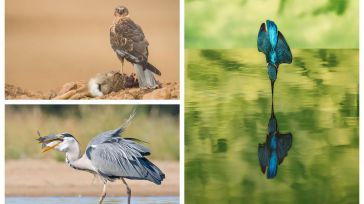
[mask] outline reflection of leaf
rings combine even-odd
[[[227,59],[223,57],[221,53],[225,51],[221,50],[217,51],[215,50],[201,50],[201,55],[207,59],[207,60],[216,62],[222,68],[226,70],[227,71],[236,71],[245,66],[245,65],[233,60]]]
[[[187,67],[186,71],[189,78],[191,80],[198,84],[200,84],[201,88],[204,87],[212,87],[219,86],[221,82],[221,77],[218,72],[213,71],[211,70],[216,68],[212,66],[209,67],[205,65],[195,64],[191,63],[187,65]],[[199,61],[198,63],[203,63],[203,61]]]
[[[213,150],[214,153],[222,153],[227,152],[228,148],[227,139],[223,138],[219,138],[214,145]]]
[[[323,61],[322,66],[327,67],[334,68],[332,67],[337,67],[338,63],[337,58],[334,52],[331,51],[326,49],[319,49],[318,51],[318,55],[315,55],[318,57]]]
[[[358,95],[356,94],[345,93],[345,96],[343,100],[340,104],[341,105],[340,110],[343,116],[348,117],[358,117],[359,115],[359,110],[358,103],[359,105],[358,99],[359,101]]]

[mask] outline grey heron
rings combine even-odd
[[[43,152],[46,152],[52,149],[65,153],[65,159],[67,164],[71,167],[78,170],[89,172],[100,177],[103,182],[103,190],[99,202],[101,204],[106,195],[106,185],[108,181],[112,182],[118,179],[122,180],[126,187],[128,196],[128,204],[130,204],[131,194],[131,189],[124,179],[147,180],[159,185],[165,177],[165,174],[155,165],[146,158],[150,153],[149,149],[142,145],[138,139],[132,138],[123,138],[120,136],[125,130],[135,116],[135,109],[127,120],[119,127],[115,130],[111,130],[101,133],[92,139],[88,144],[84,153],[81,157],[80,147],[79,143],[74,136],[68,133],[55,134],[51,134],[47,136],[41,137],[38,131],[39,138],[37,140],[42,144]]]

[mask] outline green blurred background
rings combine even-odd
[[[224,49],[206,50],[186,49],[185,113],[185,202],[189,204],[198,204],[202,203],[217,204],[247,203],[252,204],[308,204],[359,203],[359,85],[359,51],[355,49],[293,49],[294,60],[292,64],[281,64],[272,99],[270,83],[267,74],[264,56],[255,49]],[[293,136],[293,143],[288,155],[278,168],[277,178],[268,180],[261,170],[258,158],[258,144],[266,142],[267,128],[271,112],[271,104],[274,97],[275,113],[281,133],[291,132]]]
[[[38,129],[42,136],[54,133],[68,132],[77,138],[80,144],[82,154],[89,141],[99,133],[119,127],[129,116],[134,106],[120,105],[7,105],[5,115],[6,119],[5,130],[5,155],[6,159],[43,158],[53,158],[64,162],[64,154],[56,151],[51,151],[46,154],[41,154],[41,145],[36,142]],[[161,160],[179,160],[179,105],[137,105],[136,108],[137,113],[134,119],[127,129],[123,136],[137,138],[147,142],[145,145],[151,149],[151,154],[150,158]]]
[[[359,48],[359,2],[356,0],[307,0],[303,1],[297,0],[231,0],[227,1],[221,0],[185,0],[185,48],[251,48],[256,47],[256,40],[258,31],[261,23],[268,19],[275,21],[287,40],[291,48]]]

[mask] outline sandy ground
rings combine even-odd
[[[51,160],[11,160],[5,162],[5,195],[8,196],[90,196],[99,196],[102,190],[102,183],[98,178],[94,179],[93,175],[89,173],[75,170],[71,168],[63,162],[58,162]],[[153,161],[166,174],[166,178],[160,186],[147,181],[139,181],[127,180],[128,183],[132,190],[132,195],[147,196],[179,196],[179,163],[176,161]],[[108,184],[107,189],[108,196],[126,196],[126,190],[121,180]]]
[[[161,84],[160,88],[152,90],[143,90],[139,88],[127,88],[116,92],[112,92],[106,95],[98,97],[94,97],[82,95],[79,98],[76,89],[81,86],[86,86],[85,81],[78,81],[76,82],[70,82],[65,84],[61,87],[56,88],[46,92],[37,91],[37,92],[19,87],[14,85],[9,84],[5,84],[5,97],[7,100],[18,99],[45,99],[64,100],[68,99],[75,100],[81,99],[82,100],[99,99],[116,100],[120,99],[131,100],[141,99],[150,100],[154,99],[158,100],[169,99],[179,99],[179,83],[176,82],[172,83],[167,83]],[[71,93],[74,96],[70,98],[59,98]]]
[[[5,78],[6,83],[36,92],[38,91],[47,92],[66,83],[81,80],[87,80],[96,74],[111,70],[119,70],[120,63],[112,49],[109,42],[109,28],[113,20],[114,8],[121,3],[128,7],[131,18],[142,27],[149,44],[149,62],[154,65],[162,72],[162,76],[156,79],[163,83],[179,81],[179,0],[110,0],[106,1],[92,0],[66,1],[32,0],[27,1],[19,0],[5,0]],[[130,63],[126,63],[124,72],[128,74],[134,72]]]

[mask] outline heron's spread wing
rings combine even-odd
[[[292,134],[290,133],[286,133],[284,134],[280,134],[278,137],[277,153],[279,162],[280,164],[283,160],[288,154],[288,152],[292,145]]]
[[[92,139],[88,144],[86,148],[86,149],[92,145],[95,145],[100,144],[113,138],[119,138],[120,134],[125,131],[125,130],[129,124],[130,124],[134,117],[136,113],[136,110],[134,109],[127,120],[118,128],[114,130],[111,130],[101,133]]]
[[[140,26],[136,24],[129,18],[123,18],[118,21],[115,25],[114,29],[110,29],[110,42],[113,49],[117,54],[118,56],[126,59],[132,63],[143,64],[147,63],[148,53],[147,48],[149,44],[145,37],[143,32]]]
[[[257,42],[258,50],[259,52],[263,52],[266,56],[266,59],[268,63],[268,56],[269,52],[271,49],[271,45],[270,45],[268,33],[267,34],[265,23],[262,23],[260,29],[258,33],[258,38]]]
[[[101,175],[108,178],[117,178],[122,177],[132,179],[142,179],[149,180],[157,184],[161,183],[165,176],[158,167],[153,164],[148,160],[144,156],[150,155],[149,149],[140,144],[133,141],[120,138],[113,138],[102,143],[97,145],[93,145],[87,148],[86,153],[87,156],[91,161]]]
[[[277,50],[278,63],[280,64],[282,63],[286,63],[290,64],[292,61],[292,54],[290,49],[283,35],[280,31],[278,31],[278,35]]]

